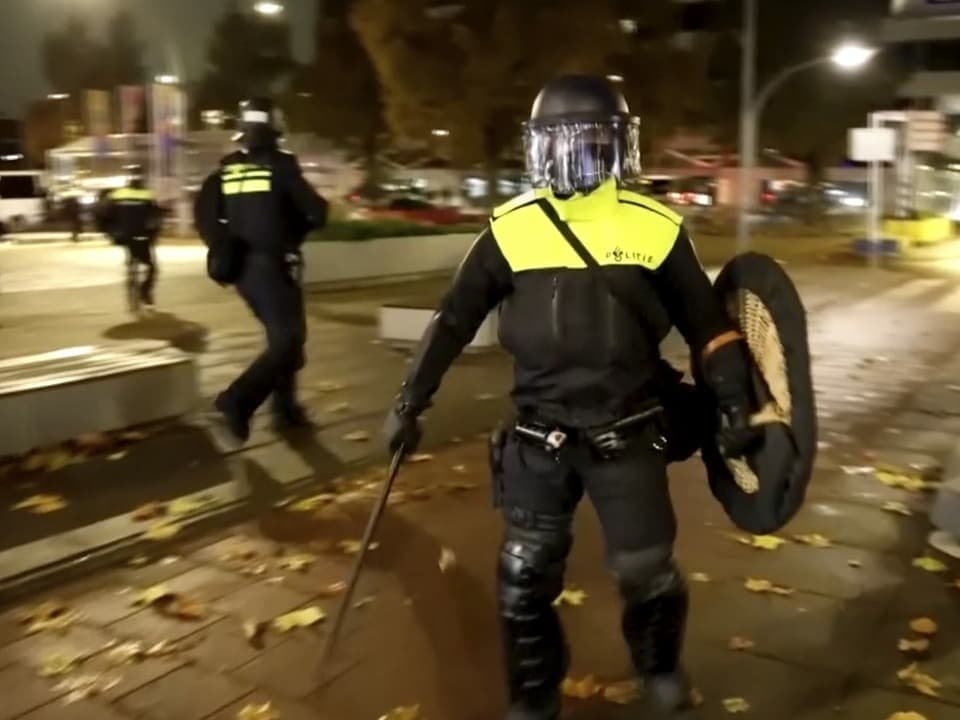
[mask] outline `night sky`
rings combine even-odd
[[[188,79],[197,79],[204,70],[206,45],[210,29],[231,0],[0,0],[0,116],[20,116],[26,102],[49,92],[42,71],[41,42],[46,31],[63,23],[70,11],[82,13],[91,21],[107,17],[119,8],[130,9],[138,24],[138,35],[147,48],[146,63],[151,74],[173,71]],[[294,51],[299,59],[308,60],[312,53],[312,37],[315,0],[284,0],[293,29]],[[252,4],[252,0],[239,0],[241,4]]]

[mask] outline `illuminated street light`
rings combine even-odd
[[[254,4],[254,11],[262,15],[272,17],[281,14],[284,10],[283,4],[274,0],[261,0]]]
[[[61,100],[65,100],[70,98],[70,93],[51,93],[47,95],[47,99],[56,101]]]
[[[155,77],[155,82],[159,84],[168,85],[174,85],[179,83],[179,79],[178,76],[171,74],[162,74]]]
[[[846,70],[855,70],[860,68],[867,64],[877,53],[876,49],[857,44],[851,44],[840,45],[830,56],[830,60],[837,66]]]
[[[613,83],[622,83],[624,80],[623,76],[618,74],[610,74],[606,76],[607,80]]]
[[[431,134],[436,137],[446,137],[450,135],[450,130],[437,128],[431,131]]]

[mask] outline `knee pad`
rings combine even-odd
[[[618,551],[612,554],[609,561],[611,569],[617,579],[624,598],[630,602],[641,602],[666,594],[680,593],[684,591],[683,580],[673,558],[672,545],[658,545],[640,550]]]
[[[507,617],[516,613],[521,614],[532,605],[551,603],[562,590],[563,575],[566,557],[571,545],[570,530],[533,530],[509,528],[500,552],[498,576],[502,611]]]

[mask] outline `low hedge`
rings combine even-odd
[[[324,229],[309,236],[308,240],[313,242],[336,241],[361,241],[382,238],[477,233],[484,227],[481,223],[470,224],[444,225],[421,224],[400,220],[346,220],[332,219]]]

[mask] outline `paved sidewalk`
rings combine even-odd
[[[270,621],[292,609],[316,606],[330,615],[351,559],[337,543],[359,537],[367,508],[364,498],[382,477],[372,470],[356,484],[331,481],[383,461],[373,445],[342,440],[351,430],[375,433],[405,358],[372,344],[371,310],[396,289],[328,295],[310,305],[314,360],[304,381],[311,404],[329,424],[306,453],[260,429],[254,448],[239,453],[210,449],[211,468],[244,468],[252,502],[263,508],[259,520],[200,538],[157,541],[142,568],[123,564],[28,599],[27,608],[54,597],[81,614],[64,635],[48,629],[26,637],[12,606],[0,617],[0,719],[77,720],[81,718],[232,719],[247,705],[272,701],[284,720],[375,720],[394,707],[418,704],[429,720],[496,720],[503,707],[493,581],[500,522],[489,504],[483,444],[474,438],[503,410],[509,377],[502,357],[470,357],[458,367],[430,414],[427,450],[437,455],[402,471],[399,500],[387,514],[358,599],[372,599],[353,611],[328,684],[319,687],[317,663],[325,623],[284,633],[268,628],[258,649],[244,638],[245,621]],[[953,450],[960,427],[959,290],[952,281],[842,268],[790,267],[808,302],[821,423],[821,454],[806,508],[779,536],[788,542],[774,550],[745,546],[710,496],[696,461],[673,469],[673,493],[681,530],[677,554],[692,578],[693,606],[688,644],[690,666],[704,699],[703,718],[727,717],[722,701],[740,698],[750,706],[747,717],[773,720],[886,719],[898,711],[915,711],[930,720],[948,720],[960,714],[960,568],[925,548],[929,494],[890,486],[931,474]],[[582,605],[562,608],[573,649],[572,677],[594,674],[603,683],[628,678],[628,665],[617,631],[617,605],[592,511],[578,516],[578,541],[570,561],[568,585],[588,593]],[[129,452],[130,488],[156,481],[152,497],[170,500],[183,492],[177,461],[188,467],[196,446],[179,453],[187,429],[167,431]],[[226,327],[199,354],[207,394],[255,347],[255,333]],[[938,687],[915,673],[905,679],[939,696],[925,697],[896,676],[912,659],[897,649],[898,641],[922,638],[907,625],[926,617],[939,626],[918,669],[943,685]],[[565,719],[618,720],[637,717],[636,708],[593,699],[568,701]],[[274,505],[295,479],[315,477],[319,485],[296,495],[335,492],[307,512]],[[99,480],[86,475],[73,489],[116,502],[104,489],[124,476],[103,458]],[[156,607],[135,607],[139,592],[160,582],[171,596]],[[789,594],[750,592],[745,579],[767,580]],[[915,558],[929,556],[947,566],[937,574],[912,565]],[[452,551],[456,565],[440,571],[444,547]],[[65,706],[71,691],[101,691]],[[210,482],[202,464],[193,470],[197,483]],[[129,494],[127,513],[148,496]],[[403,292],[431,293],[430,286],[416,286]],[[349,402],[343,416],[330,406]]]

